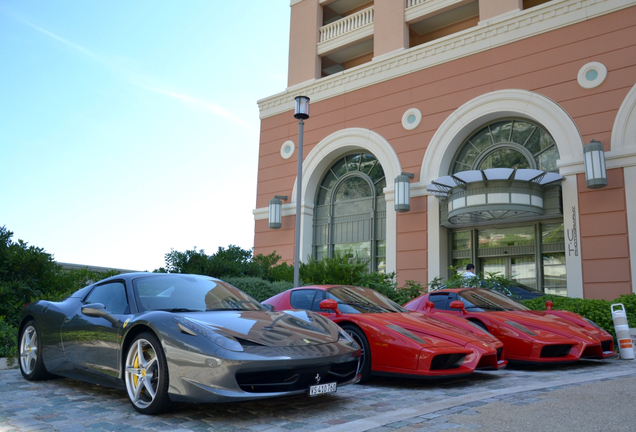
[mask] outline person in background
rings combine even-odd
[[[471,278],[476,277],[476,274],[474,273],[475,267],[472,263],[469,263],[466,267],[466,272],[462,275],[466,278]]]

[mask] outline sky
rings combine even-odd
[[[0,224],[14,233],[13,240],[21,239],[52,254],[57,262],[150,271],[165,265],[165,253],[196,248],[211,254],[230,245],[253,248],[260,119],[256,101],[286,90],[290,8],[289,0],[222,1],[218,0],[147,1],[135,0],[0,0]]]

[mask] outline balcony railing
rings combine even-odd
[[[334,22],[322,27],[319,29],[320,35],[319,42],[324,42],[360,28],[374,22],[374,7],[372,6],[368,8]]]
[[[427,0],[407,0],[406,8],[409,8],[425,2]]]

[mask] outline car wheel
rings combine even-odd
[[[24,378],[28,380],[41,380],[46,378],[50,375],[46,369],[43,362],[41,348],[41,339],[39,330],[35,321],[31,320],[24,325],[19,338],[19,364],[21,372]]]
[[[153,334],[145,332],[138,335],[131,344],[128,349],[124,368],[125,384],[129,399],[136,410],[143,414],[156,414],[167,411],[171,404],[167,391],[169,383],[167,365],[164,352],[159,341]]]
[[[361,348],[361,356],[359,370],[361,374],[361,378],[359,382],[363,383],[369,380],[371,373],[371,353],[367,339],[363,331],[357,326],[349,324],[346,324],[341,327],[347,332]]]

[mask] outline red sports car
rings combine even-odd
[[[435,291],[421,296],[404,305],[406,309],[420,312],[445,320],[452,316],[459,316],[484,328],[504,343],[506,357],[510,362],[531,363],[548,363],[571,362],[583,358],[607,358],[615,355],[612,336],[591,321],[577,314],[566,311],[550,310],[551,302],[547,301],[548,311],[534,311],[496,291],[479,288],[461,288]]]
[[[376,291],[366,288],[351,286],[307,286],[289,290],[264,301],[264,305],[275,310],[303,309],[318,312],[340,325],[362,348],[362,356],[360,370],[363,382],[373,375],[398,375],[422,378],[435,378],[470,374],[477,368],[500,368],[508,364],[503,358],[503,345],[481,329],[473,327],[462,320],[457,327],[443,321],[417,313],[411,313]]]

